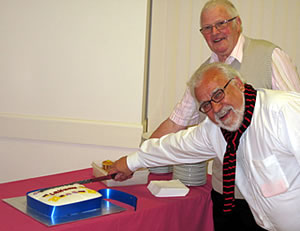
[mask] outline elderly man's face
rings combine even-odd
[[[206,113],[210,120],[219,126],[229,131],[236,131],[240,126],[243,120],[244,110],[244,85],[240,79],[237,77],[232,80],[228,84],[224,91],[225,95],[223,99],[218,103],[211,101],[212,109]],[[201,106],[202,102],[210,101],[213,94],[219,89],[223,89],[226,84],[229,80],[225,77],[223,73],[216,69],[211,69],[205,73],[203,79],[201,83],[195,90],[195,95]]]
[[[210,49],[218,55],[220,62],[225,62],[226,59],[231,53],[238,41],[239,36],[241,32],[241,21],[239,17],[238,17],[232,21],[228,22],[224,28],[218,30],[217,28],[213,27],[210,33],[202,33]],[[231,17],[223,6],[218,6],[212,9],[208,9],[203,12],[201,16],[201,26],[202,28],[206,26],[214,25],[219,22],[233,18]]]

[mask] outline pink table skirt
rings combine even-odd
[[[211,177],[208,176],[206,185],[190,187],[190,191],[186,197],[175,197],[161,198],[153,196],[149,191],[146,185],[125,186],[112,188],[135,195],[138,199],[136,212],[128,206],[126,211],[120,213],[97,217],[87,219],[59,225],[48,227],[7,204],[1,200],[0,203],[0,223],[1,230],[10,231],[31,230],[29,231],[58,230],[67,230],[74,231],[85,230],[134,231],[170,231],[213,231],[212,210],[212,203],[210,198],[211,184]],[[13,182],[0,184],[0,199],[25,196],[26,192],[36,189],[58,185],[93,177],[91,168],[87,169],[36,178]],[[172,178],[171,174],[158,175],[149,174],[149,180],[167,180]],[[97,190],[107,187],[102,183],[89,183],[87,187]]]

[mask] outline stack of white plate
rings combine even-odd
[[[188,164],[173,165],[173,179],[178,179],[184,184],[187,186],[198,186],[203,185],[206,183],[207,171],[207,162],[205,161],[203,162]]]
[[[150,173],[157,174],[162,174],[169,173],[173,171],[173,166],[170,165],[168,166],[152,167],[149,168]]]

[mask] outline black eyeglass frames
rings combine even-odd
[[[219,103],[220,101],[224,99],[225,95],[225,91],[224,91],[229,84],[234,78],[231,78],[225,85],[223,88],[224,89],[219,89],[215,92],[213,94],[211,97],[211,100],[203,102],[200,106],[199,109],[202,113],[207,113],[212,109],[212,105],[211,102]]]

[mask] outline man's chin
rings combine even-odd
[[[226,130],[232,132],[237,131],[240,127],[242,125],[243,119],[244,110],[237,110],[233,109],[231,113],[233,113],[227,119],[223,120],[223,121],[217,118],[216,119],[217,125]],[[244,106],[243,104],[243,106],[242,109]]]
[[[239,128],[240,127],[232,126],[221,125],[220,127],[228,131],[233,132],[237,131]]]
[[[228,52],[228,48],[226,44],[224,44],[224,41],[221,41],[212,45],[214,46],[212,48],[215,53],[219,55],[224,55]]]
[[[217,125],[224,129],[228,131],[233,132],[238,130],[241,124],[240,121],[237,123],[238,122],[234,123],[231,121],[227,121],[229,122],[225,123],[219,120]]]

